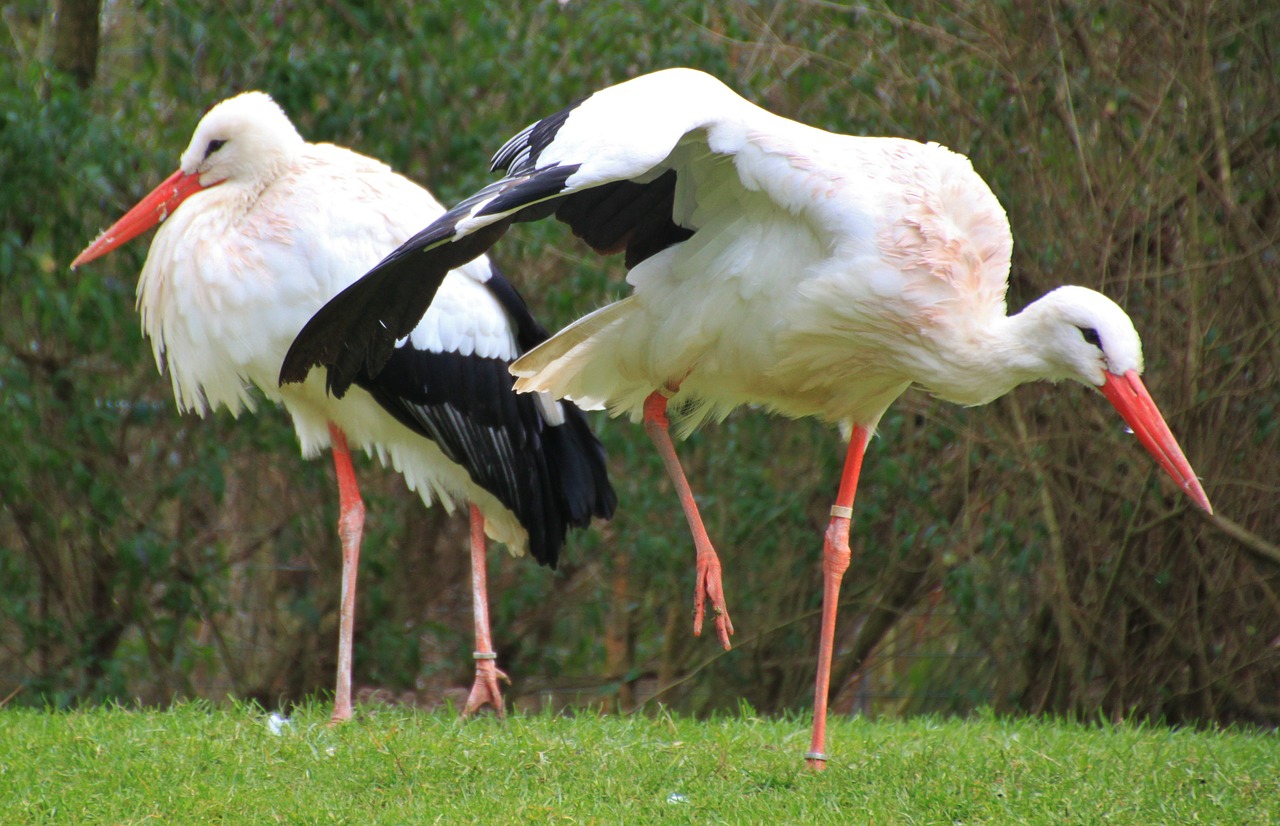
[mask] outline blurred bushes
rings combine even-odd
[[[911,391],[886,417],[868,460],[857,508],[833,699],[837,708],[865,707],[866,696],[895,695],[872,709],[1015,709],[1200,721],[1280,718],[1280,558],[1277,238],[1280,234],[1280,128],[1275,16],[1243,1],[1202,9],[1132,5],[727,3],[328,4],[246,1],[209,15],[198,3],[107,4],[95,81],[86,91],[52,64],[50,9],[32,0],[6,5],[0,129],[0,429],[0,693],[25,703],[236,694],[275,702],[331,686],[337,595],[336,509],[326,462],[302,463],[285,416],[267,409],[247,419],[179,417],[139,335],[132,295],[144,241],[74,274],[65,262],[171,169],[203,110],[249,87],[272,92],[308,139],[342,144],[385,160],[450,202],[486,181],[488,155],[524,124],[602,86],[666,65],[703,67],[771,110],[832,130],[936,140],[968,154],[1009,211],[1016,241],[1009,305],[1015,309],[1060,282],[1098,287],[1128,308],[1145,339],[1150,386],[1225,521],[1193,514],[1101,402],[1080,387],[1028,386],[983,410],[958,410]],[[495,639],[516,693],[635,703],[662,686],[661,701],[696,711],[747,701],[764,711],[810,704],[823,527],[844,452],[836,433],[813,422],[786,422],[743,410],[680,446],[721,558],[738,637],[730,655],[689,634],[693,548],[657,457],[638,426],[600,420],[622,506],[614,523],[575,540],[557,574],[494,552]],[[471,671],[464,524],[421,506],[392,473],[361,467],[370,513],[357,626],[357,683],[434,697]],[[495,256],[551,328],[623,292],[621,263],[596,260],[562,228],[545,223],[513,231]]]

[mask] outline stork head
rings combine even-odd
[[[218,103],[200,121],[187,148],[181,156],[180,171],[185,175],[198,177],[202,189],[227,182],[258,188],[270,182],[292,161],[304,142],[281,108],[266,93],[254,91],[241,94]]]
[[[201,119],[176,171],[103,233],[71,263],[74,268],[112,251],[166,219],[185,200],[196,193],[214,186],[228,183],[258,193],[287,167],[304,142],[281,108],[264,92],[248,92],[218,103]]]
[[[1105,384],[1107,374],[1120,375],[1133,371],[1140,374],[1144,371],[1141,340],[1129,316],[1112,300],[1093,290],[1075,286],[1065,286],[1051,291],[1023,312],[1036,318],[1034,334],[1036,348],[1052,374],[1051,379],[1069,378],[1091,386],[1100,387]]]
[[[1054,380],[1069,378],[1099,389],[1118,411],[1147,450],[1186,495],[1207,512],[1212,513],[1212,507],[1192,468],[1140,378],[1143,368],[1141,341],[1129,316],[1106,296],[1083,287],[1065,286],[1048,293],[1021,313],[1027,323],[1022,329],[1029,349],[1035,352],[1043,367],[1041,377]]]

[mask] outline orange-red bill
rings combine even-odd
[[[117,248],[163,221],[189,196],[205,188],[200,183],[198,174],[187,174],[179,170],[162,183],[104,232],[72,262],[70,267],[74,268],[93,260]]]
[[[1100,389],[1122,416],[1150,454],[1192,500],[1208,513],[1213,514],[1212,507],[1198,479],[1160,412],[1136,372],[1132,370],[1121,376],[1108,373],[1104,384]]]

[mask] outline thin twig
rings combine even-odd
[[[1280,546],[1254,533],[1238,523],[1220,514],[1209,514],[1196,510],[1205,520],[1236,541],[1252,554],[1273,564],[1280,565]]]

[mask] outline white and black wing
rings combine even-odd
[[[677,186],[676,173],[664,163],[688,133],[729,122],[745,108],[763,113],[709,76],[689,70],[675,69],[644,76],[602,91],[528,127],[504,145],[494,157],[494,168],[507,175],[459,203],[331,300],[300,332],[283,364],[281,382],[302,381],[313,366],[328,367],[328,388],[339,397],[360,373],[375,377],[391,357],[396,342],[413,328],[449,271],[486,252],[514,222],[539,220],[554,214],[599,253],[625,252],[628,267],[692,235],[695,228],[680,225],[672,215]],[[742,129],[727,129],[726,153],[741,139]]]

